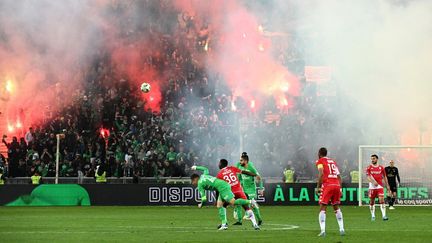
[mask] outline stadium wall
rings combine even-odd
[[[59,184],[57,185],[49,184],[37,186],[29,185],[10,185],[0,186],[0,205],[15,206],[64,206],[81,205],[110,206],[114,205],[129,206],[137,206],[144,205],[151,206],[196,205],[200,200],[200,196],[197,190],[190,185],[176,184],[85,184],[81,185],[73,184]],[[257,201],[262,205],[317,205],[318,197],[314,191],[316,183],[296,183],[292,184],[280,183],[265,184],[265,196],[258,196]],[[399,193],[403,199],[399,200],[399,204],[414,205],[432,205],[430,189],[426,187],[411,187],[409,188],[400,188]],[[344,184],[342,191],[342,196],[341,200],[343,205],[358,205],[358,184]],[[209,193],[207,196],[210,205],[214,203],[216,199],[214,193]],[[367,198],[367,188],[361,190]],[[367,199],[363,203],[368,203]]]

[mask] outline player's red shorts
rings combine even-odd
[[[369,189],[369,197],[370,199],[374,199],[378,197],[384,197],[384,190],[383,188],[379,188],[377,189]]]
[[[322,190],[319,199],[319,204],[326,205],[327,205],[331,202],[332,205],[338,205],[340,204],[341,194],[341,190],[340,186],[322,186]]]
[[[247,198],[244,192],[242,191],[236,191],[238,192],[233,192],[233,193],[235,197],[235,199],[247,199]]]

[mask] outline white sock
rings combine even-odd
[[[335,215],[339,226],[340,231],[343,231],[344,229],[343,217],[342,213],[340,209],[339,209],[335,211]]]
[[[256,199],[252,199],[251,201],[251,205],[256,208],[259,208],[259,206],[255,200]]]
[[[321,230],[321,232],[325,232],[325,227],[326,215],[325,211],[320,211],[319,216],[319,222]]]
[[[386,207],[384,203],[382,203],[381,205],[380,203],[380,207],[382,214],[383,219],[386,215]]]
[[[257,224],[253,211],[250,209],[246,211],[246,213],[254,226],[257,226]]]
[[[375,217],[375,205],[370,205],[370,209],[371,215],[374,219]]]

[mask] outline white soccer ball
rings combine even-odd
[[[141,86],[141,91],[145,93],[148,93],[150,91],[151,87],[149,83],[142,83]]]

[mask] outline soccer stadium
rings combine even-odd
[[[432,0],[54,0],[0,0],[0,200],[0,242],[411,242],[430,242],[432,237],[432,55]]]

